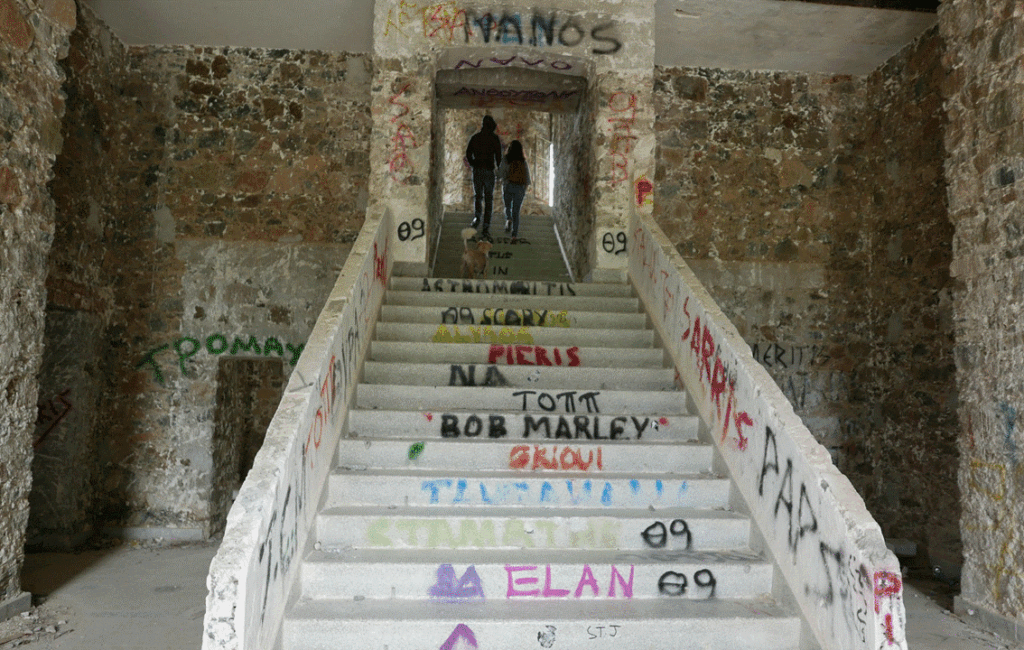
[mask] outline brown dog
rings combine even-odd
[[[462,261],[461,273],[464,278],[473,279],[479,277],[483,278],[487,276],[488,260],[488,253],[494,245],[486,240],[477,241],[475,248],[470,248],[471,239],[478,233],[474,228],[465,228],[462,232],[464,243],[464,250]]]

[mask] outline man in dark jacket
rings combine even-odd
[[[502,149],[500,140],[496,133],[496,123],[490,115],[484,115],[481,130],[472,136],[466,149],[466,159],[472,168],[474,192],[474,218],[472,224],[474,228],[480,227],[482,218],[482,238],[490,239],[489,231],[493,202],[493,195],[495,183],[495,168],[501,163]]]

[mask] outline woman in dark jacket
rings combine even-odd
[[[503,179],[503,196],[506,220],[505,230],[512,234],[512,244],[517,241],[520,219],[520,212],[527,188],[530,184],[530,175],[523,151],[522,145],[519,140],[512,140],[498,170],[498,176]]]

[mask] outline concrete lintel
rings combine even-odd
[[[1024,622],[1005,616],[986,606],[974,603],[960,596],[954,596],[954,613],[964,619],[969,621],[974,625],[1017,643],[1024,641]]]
[[[0,621],[3,621],[27,611],[31,608],[31,593],[24,591],[0,603]]]

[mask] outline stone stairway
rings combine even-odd
[[[698,441],[702,423],[692,413],[628,284],[515,280],[472,281],[394,277],[388,290],[317,521],[313,546],[302,562],[299,584],[282,630],[284,650],[321,650],[362,647],[389,649],[461,649],[590,648],[607,641],[628,649],[797,650],[802,626],[794,608],[772,598],[774,566],[751,548],[751,522],[730,508],[730,479],[715,473],[712,446]]]
[[[519,242],[512,244],[508,235],[504,231],[504,217],[498,200],[492,219],[491,232],[494,246],[490,253],[489,278],[502,279],[559,281],[566,282],[570,280],[550,215],[520,215]],[[471,223],[472,213],[448,213],[441,224],[438,252],[433,268],[433,276],[443,278],[460,278],[462,245],[461,231]]]

